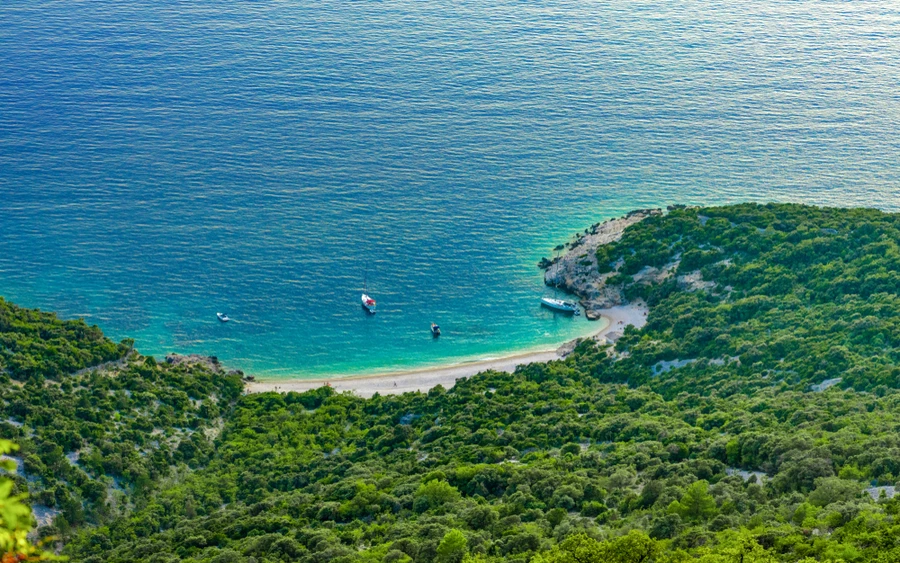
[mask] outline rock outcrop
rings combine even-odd
[[[172,353],[167,355],[165,359],[166,363],[174,365],[202,365],[214,373],[219,373],[224,372],[223,368],[219,362],[218,358],[214,356],[207,356],[196,354],[181,355],[181,354]]]

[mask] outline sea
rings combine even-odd
[[[216,356],[227,365],[268,379],[368,374],[443,365],[549,348],[592,331],[597,325],[540,308],[539,299],[556,291],[543,285],[537,262],[578,231],[633,209],[680,204],[780,201],[900,210],[900,2],[860,0],[515,0],[155,0],[3,0],[0,4],[0,294],[10,301],[98,325],[113,339],[133,338],[142,354],[198,353]],[[366,315],[359,301],[364,282],[378,303],[377,315]],[[432,321],[442,326],[440,339],[429,334]]]

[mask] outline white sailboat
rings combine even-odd
[[[376,301],[370,297],[365,291],[361,296],[361,302],[363,307],[368,313],[372,314],[376,314]]]
[[[367,274],[368,266],[366,266],[366,273],[364,279],[364,290],[361,296],[361,303],[363,308],[370,314],[376,314],[376,301],[368,295],[367,280]]]
[[[541,297],[541,305],[554,310],[566,313],[571,313],[575,315],[581,315],[576,302],[560,299],[548,297]],[[555,288],[557,293],[559,290],[559,254],[557,254],[557,259],[555,262],[557,270]]]
[[[578,311],[577,304],[571,301],[566,301],[558,299],[544,297],[540,299],[542,305],[552,309],[564,312],[576,313]]]

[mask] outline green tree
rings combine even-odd
[[[445,504],[453,502],[460,498],[459,491],[454,487],[445,481],[435,479],[421,485],[418,489],[416,493],[417,500],[422,500],[426,503],[428,508],[436,508]]]
[[[583,534],[572,535],[550,551],[537,555],[531,563],[651,563],[660,552],[659,544],[642,532],[633,530],[626,535],[602,542]]]
[[[698,559],[699,563],[778,563],[779,559],[759,545],[755,537],[749,531],[743,530],[739,532],[726,532],[720,539],[719,545],[711,548],[701,548]],[[813,561],[804,559],[801,563],[810,563]]]
[[[467,541],[465,535],[460,530],[454,529],[445,534],[437,548],[435,561],[438,563],[460,563],[467,554]]]
[[[632,530],[627,535],[614,539],[608,543],[606,556],[606,560],[610,563],[647,563],[653,560],[660,552],[660,548],[658,543],[647,536],[644,532],[636,530]]]
[[[858,497],[861,493],[863,487],[858,481],[854,481],[833,477],[819,478],[815,480],[816,487],[809,495],[809,503],[815,506],[823,507],[835,502],[848,501]]]
[[[707,481],[703,480],[699,480],[690,485],[685,493],[679,501],[674,501],[670,507],[670,511],[677,513],[683,518],[687,520],[698,521],[704,521],[715,515],[717,511],[716,503],[709,491],[709,486]]]

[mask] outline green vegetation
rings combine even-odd
[[[0,372],[20,381],[36,376],[56,379],[87,367],[123,358],[134,342],[127,340],[117,345],[105,337],[97,326],[89,326],[82,321],[61,321],[52,313],[20,308],[7,302],[0,296]]]
[[[793,205],[741,205],[718,208],[679,208],[631,227],[618,243],[600,249],[601,269],[615,269],[627,295],[646,299],[652,310],[643,330],[628,329],[613,349],[582,342],[566,360],[523,367],[513,374],[486,372],[445,389],[365,400],[325,388],[306,393],[240,395],[240,378],[203,364],[168,365],[135,355],[124,364],[70,376],[11,370],[2,387],[0,434],[21,444],[25,476],[13,476],[18,490],[30,489],[33,501],[62,511],[42,533],[65,538],[64,554],[83,562],[182,561],[209,562],[393,562],[676,563],[851,562],[900,560],[900,498],[887,498],[900,477],[900,300],[900,216],[869,210],[836,210]],[[104,339],[68,339],[55,333],[70,356],[109,345]],[[673,276],[649,285],[633,279],[644,267],[672,268]],[[29,348],[35,366],[45,362],[39,337],[18,337],[37,341]],[[40,335],[23,319],[17,334]],[[111,360],[97,353],[81,361],[87,365]]]
[[[54,515],[53,526],[42,530],[45,535],[67,536],[75,527],[100,524],[127,513],[144,494],[149,493],[174,466],[198,467],[208,461],[214,449],[212,441],[222,426],[222,410],[228,410],[243,390],[239,375],[223,375],[213,364],[184,362],[174,366],[132,354],[128,362],[115,362],[130,352],[130,340],[117,345],[105,338],[97,327],[89,327],[82,321],[59,321],[54,315],[18,308],[0,300],[0,357],[7,367],[0,377],[0,437],[14,441],[20,448],[14,462],[19,474],[11,475],[15,494],[28,491],[32,502]],[[101,369],[83,369],[100,363]],[[68,375],[59,375],[65,369],[70,370]]]
[[[44,561],[58,558],[36,546],[27,537],[32,528],[31,510],[24,502],[26,495],[11,495],[14,485],[11,479],[0,477],[0,559],[3,563],[23,561]],[[0,456],[12,453],[18,449],[12,442],[0,439]],[[6,471],[11,471],[15,469],[15,462],[4,458],[0,463],[0,468]]]
[[[30,483],[20,476],[15,478],[20,490],[30,489],[32,501],[59,512],[54,523],[58,533],[65,534],[71,527],[104,522],[127,508],[130,501],[167,474],[173,465],[199,466],[207,462],[213,451],[211,439],[221,426],[221,409],[229,407],[240,394],[242,386],[237,376],[219,376],[200,366],[176,367],[156,364],[152,358],[132,360],[126,367],[107,373],[95,371],[66,378],[61,384],[46,382],[40,385],[38,375],[21,386],[13,384],[4,389],[0,431],[21,446],[20,459]]]

